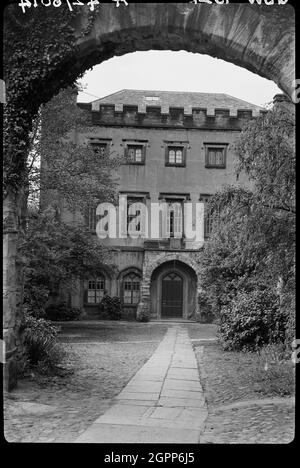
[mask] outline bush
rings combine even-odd
[[[47,307],[46,310],[46,318],[53,321],[68,321],[79,320],[81,314],[81,310],[78,308],[68,306],[66,303],[61,303],[59,304],[53,304]]]
[[[213,308],[210,299],[208,295],[205,291],[202,291],[198,296],[198,303],[200,311],[200,313],[196,315],[196,321],[198,321],[202,323],[211,323],[213,322],[215,317],[214,318]]]
[[[121,318],[121,302],[119,297],[110,297],[109,295],[105,295],[102,300],[100,304],[101,308],[101,311],[105,313],[109,319],[114,320],[120,320]]]
[[[60,329],[51,324],[50,322],[41,318],[39,319],[29,315],[24,318],[21,328],[24,349],[27,362],[29,367],[35,366],[38,371],[43,373],[47,373],[55,368],[56,365],[60,363],[64,355],[63,351],[57,340],[57,335]]]
[[[47,303],[49,296],[49,289],[46,285],[40,284],[36,284],[31,280],[25,281],[24,290],[23,302],[27,312],[31,315],[38,318],[45,318],[46,313],[45,312],[45,304]]]
[[[280,311],[278,296],[269,291],[252,291],[247,293],[243,291],[237,294],[236,296],[227,307],[222,308],[221,319],[218,330],[218,337],[224,349],[231,350],[253,351],[258,349],[265,344],[284,342],[286,319],[285,314]]]
[[[147,323],[145,322],[149,322],[149,315],[146,311],[142,309],[142,310],[139,311],[137,315],[137,321]]]

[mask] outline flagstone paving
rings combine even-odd
[[[199,378],[197,363],[188,334],[187,330],[178,325],[169,328],[164,338],[150,359],[136,374],[116,398],[115,403],[86,430],[75,442],[81,443],[199,443],[201,434],[208,413],[202,387]]]

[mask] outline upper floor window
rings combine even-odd
[[[128,273],[123,279],[123,300],[124,304],[138,304],[138,303],[140,299],[140,286],[141,278],[135,273]]]
[[[125,156],[127,164],[138,164],[142,165],[145,164],[145,145],[139,144],[127,144],[126,148],[125,149]]]
[[[100,156],[101,157],[108,155],[109,146],[111,145],[111,139],[91,138],[89,140],[89,144],[96,154]]]
[[[92,147],[95,153],[100,155],[101,156],[105,156],[107,153],[108,147],[107,143],[92,143]]]
[[[134,220],[138,217],[140,217],[142,210],[136,209],[134,213],[131,212],[130,207],[131,205],[136,204],[143,203],[145,202],[144,198],[140,197],[128,197],[127,200],[127,232],[129,231],[129,227],[132,221]],[[135,223],[135,231],[140,232],[141,228],[141,224],[139,220],[138,222]],[[137,207],[138,209],[138,205],[134,205]]]
[[[96,229],[97,220],[96,211],[96,207],[89,207],[86,214],[86,224],[89,229],[93,231],[97,230]]]
[[[181,142],[166,142],[165,161],[165,165],[167,166],[184,167],[186,164],[186,144],[185,144]]]
[[[205,167],[210,168],[225,168],[226,166],[226,155],[227,145],[209,144],[205,144]]]
[[[87,303],[92,304],[99,304],[101,301],[104,295],[105,289],[105,277],[103,276],[97,277],[99,278],[89,280],[88,282],[87,297]]]
[[[213,195],[207,194],[201,194],[200,197],[200,201],[204,203],[204,237],[206,238],[210,237],[211,233],[212,233],[213,223],[216,219],[218,219],[219,214],[219,210],[215,208],[214,207],[214,211],[209,205],[209,202],[212,196]]]
[[[171,237],[176,237],[181,238],[183,229],[183,203],[176,200],[166,200],[168,205],[167,218],[167,235]]]

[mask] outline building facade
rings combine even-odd
[[[116,266],[114,272],[104,266],[102,276],[79,281],[77,291],[71,294],[71,305],[81,308],[90,317],[99,317],[99,304],[106,293],[112,296],[119,296],[122,303],[122,315],[124,319],[135,318],[137,314],[146,313],[153,319],[181,318],[190,319],[201,316],[197,299],[201,286],[199,278],[199,267],[201,263],[201,250],[210,230],[210,216],[205,212],[203,224],[199,228],[196,215],[190,228],[203,230],[201,236],[192,239],[186,232],[186,205],[204,207],[210,196],[227,184],[247,184],[246,178],[235,179],[235,143],[245,122],[264,111],[259,107],[224,94],[190,93],[151,91],[123,90],[88,104],[78,104],[90,116],[91,132],[75,135],[75,141],[80,144],[88,143],[97,151],[107,151],[124,157],[117,174],[120,197],[127,201],[124,215],[121,222],[119,209],[116,218],[117,236],[98,240],[110,248],[112,264]],[[89,211],[86,221],[92,234],[96,236],[96,228],[104,212],[96,208]],[[152,210],[153,205],[160,207],[158,228],[151,234]]]

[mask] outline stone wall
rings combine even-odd
[[[150,288],[152,275],[156,268],[163,264],[163,263],[175,260],[182,262],[192,268],[197,277],[197,297],[201,290],[201,286],[199,278],[199,273],[201,253],[200,251],[193,251],[185,252],[183,251],[177,252],[145,251],[145,254],[143,268],[143,280],[141,286],[141,300],[138,309],[138,315],[143,314],[150,318]],[[195,314],[195,318],[200,317],[201,313],[198,309]]]

